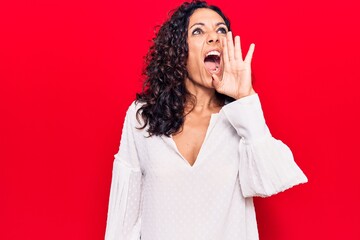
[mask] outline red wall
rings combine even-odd
[[[63,1],[17,1],[3,1],[0,5],[0,157],[0,239],[72,239],[81,240],[102,239],[104,234],[113,157],[117,150],[125,111],[140,87],[142,63],[156,24],[162,23],[168,12],[182,1],[147,1],[150,3],[93,0]],[[359,9],[355,0],[331,1],[278,1],[250,0],[246,1],[214,0],[232,20],[233,32],[242,36],[244,52],[252,41],[256,43],[253,65],[255,77],[255,88],[261,97],[266,118],[274,136],[286,142],[292,149],[297,161],[309,178],[309,183],[270,198],[256,200],[260,235],[262,240],[349,239],[360,239],[359,146],[359,100],[360,30]]]

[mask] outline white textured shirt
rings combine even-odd
[[[136,112],[141,105],[133,103],[129,108],[126,115],[120,145],[119,152],[115,155],[105,238],[107,240],[140,240],[172,240],[258,240],[258,233],[255,212],[252,196],[266,197],[285,190],[297,184],[307,182],[307,178],[296,164],[289,148],[282,142],[273,138],[265,122],[259,98],[257,94],[226,104],[218,113],[212,115],[203,144],[193,166],[179,153],[173,138],[164,136],[148,136],[146,129],[140,130],[136,128],[139,124],[136,118]]]

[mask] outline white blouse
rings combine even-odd
[[[168,137],[148,136],[148,132],[136,128],[139,124],[136,119],[136,112],[140,105],[133,103],[128,109],[123,128],[119,152],[115,155],[105,238],[107,240],[140,240],[172,240],[257,240],[258,236],[255,212],[252,196],[266,197],[285,190],[295,185],[307,182],[307,178],[296,164],[289,148],[280,141],[272,137],[265,122],[259,98],[256,94],[235,101],[224,106],[219,113],[212,115],[202,147],[193,166],[180,154],[173,139]]]

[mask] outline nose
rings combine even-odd
[[[207,40],[207,44],[212,45],[210,44],[218,43],[220,42],[220,38],[218,34],[219,33],[213,32],[212,32],[208,34]]]

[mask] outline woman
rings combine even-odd
[[[115,156],[106,233],[106,240],[120,239],[143,240],[190,240],[194,239],[215,240],[253,240],[258,239],[256,220],[252,196],[269,196],[285,190],[297,184],[307,182],[306,177],[294,162],[291,152],[286,145],[272,137],[265,123],[259,99],[252,86],[251,79],[251,60],[255,47],[252,43],[243,61],[238,35],[233,39],[229,21],[218,8],[199,1],[182,4],[162,26],[156,36],[147,56],[146,79],[144,91],[137,95],[137,100],[129,108],[125,119],[119,151]]]

